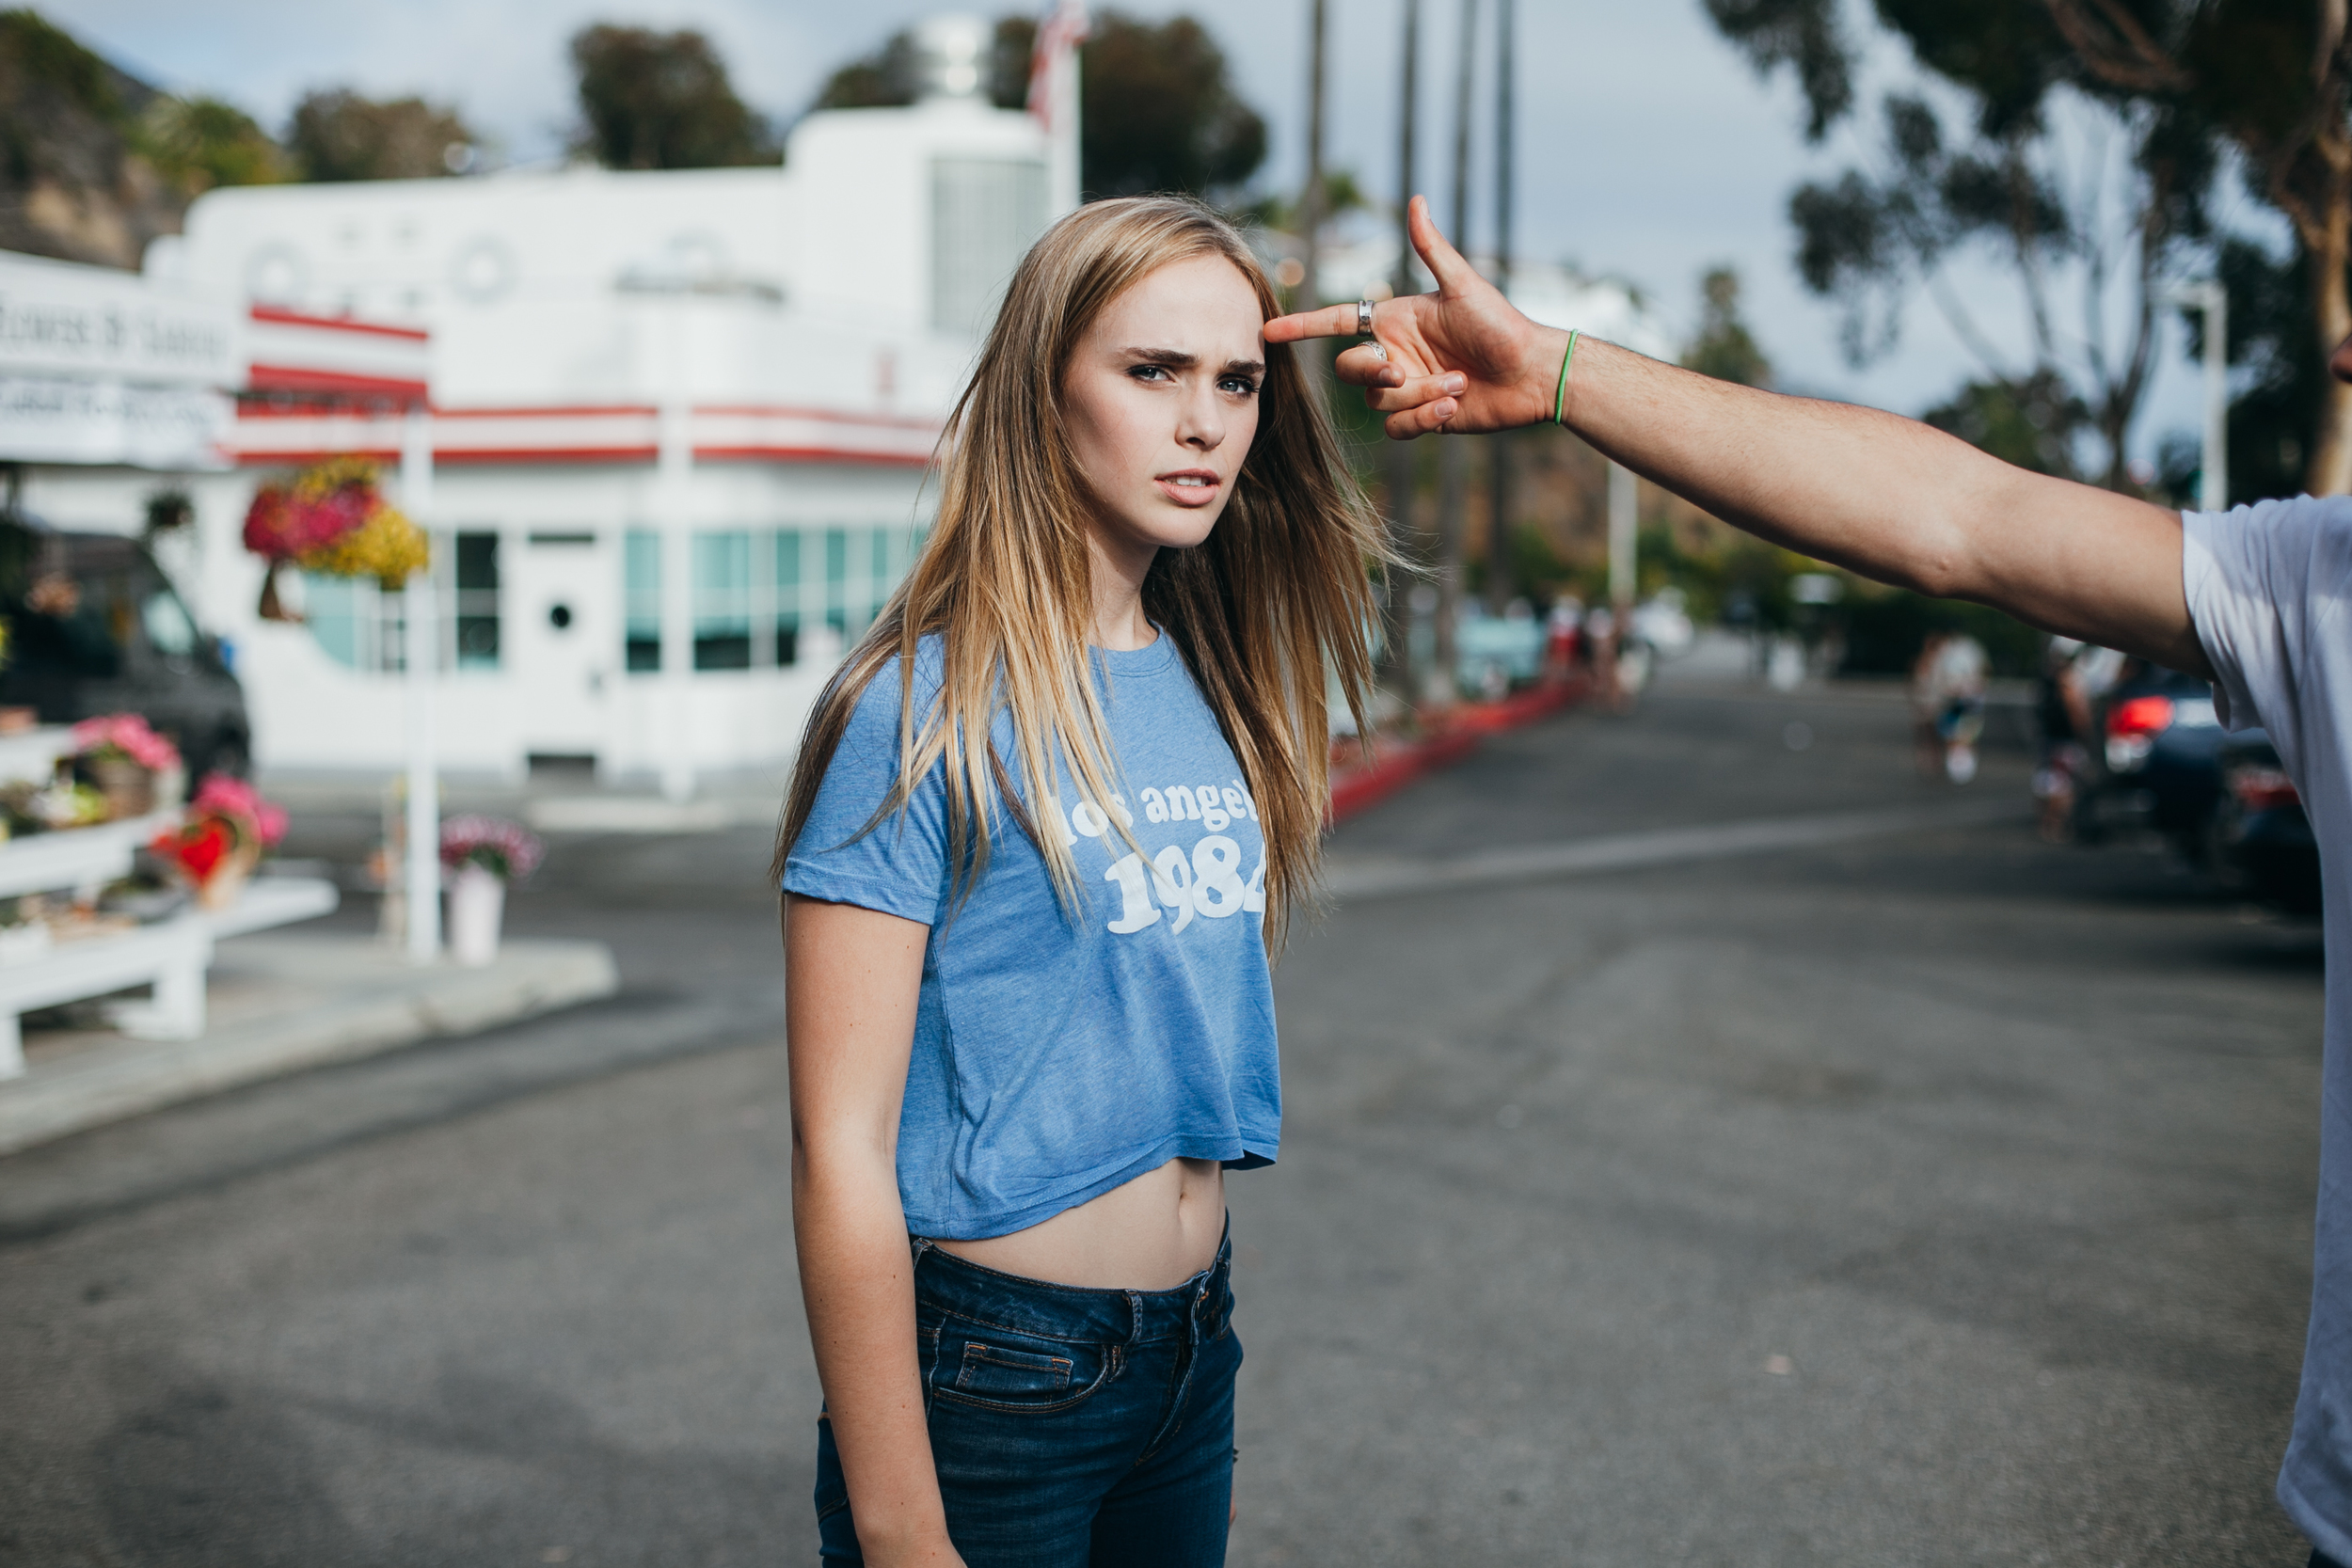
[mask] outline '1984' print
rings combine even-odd
[[[1120,912],[1105,926],[1112,934],[1129,935],[1161,923],[1164,910],[1173,916],[1171,931],[1181,933],[1197,918],[1221,919],[1244,912],[1263,913],[1264,858],[1244,880],[1242,847],[1222,832],[1237,820],[1255,820],[1254,805],[1238,779],[1228,785],[1183,785],[1141,790],[1139,798],[1147,822],[1199,821],[1208,831],[1187,853],[1180,845],[1166,845],[1148,863],[1134,850],[1116,860],[1103,875],[1120,893]],[[1105,848],[1116,847],[1120,836],[1111,834],[1112,816],[1130,830],[1136,818],[1124,797],[1112,796],[1107,810],[1088,799],[1069,810],[1064,825],[1064,847],[1074,847],[1081,837],[1106,841]]]

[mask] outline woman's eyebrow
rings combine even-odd
[[[1191,369],[1200,363],[1199,356],[1188,352],[1168,348],[1133,346],[1120,351],[1129,357],[1172,369]],[[1262,361],[1248,359],[1234,359],[1225,362],[1220,374],[1262,374],[1265,369]]]

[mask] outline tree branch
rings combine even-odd
[[[2194,76],[2173,60],[2118,0],[2044,0],[2056,25],[2089,71],[2109,86],[2130,91],[2146,92],[2182,91],[2193,85]],[[2331,0],[2340,8],[2344,0]]]

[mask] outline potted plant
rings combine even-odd
[[[155,732],[142,716],[133,713],[116,713],[85,720],[72,726],[72,741],[93,784],[106,800],[110,816],[118,821],[142,816],[155,810],[159,793],[175,796],[177,791],[159,791],[160,776],[178,773],[183,762],[172,741]]]
[[[180,827],[158,834],[150,847],[193,886],[199,906],[212,911],[233,905],[263,851],[282,839],[288,823],[285,810],[262,799],[250,784],[216,772],[207,776],[189,803]]]
[[[496,960],[505,895],[507,884],[529,877],[543,856],[543,843],[517,823],[488,816],[467,815],[451,817],[441,826],[441,861],[448,873],[448,937],[453,957],[462,965],[484,967]]]

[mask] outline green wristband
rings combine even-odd
[[[1572,329],[1569,335],[1566,352],[1564,358],[1555,397],[1554,423],[1559,424],[1564,423],[1565,389],[1580,332]]]

